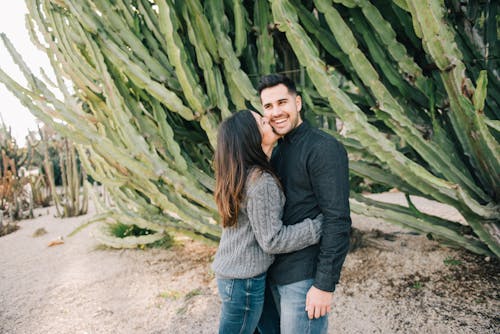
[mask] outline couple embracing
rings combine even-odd
[[[219,333],[283,333],[328,333],[328,317],[334,292],[349,245],[349,235],[351,223],[348,198],[349,191],[347,154],[342,145],[330,135],[312,127],[301,118],[302,101],[293,82],[283,75],[274,74],[262,77],[258,90],[265,117],[248,110],[240,111],[223,121],[219,128],[215,160],[216,185],[215,198],[220,213],[223,232],[212,267],[217,277],[217,283],[222,304]]]

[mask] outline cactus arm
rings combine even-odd
[[[439,170],[449,180],[460,185],[472,193],[480,199],[488,202],[489,198],[479,187],[477,187],[470,178],[463,174],[461,170],[455,167],[452,161],[446,160],[447,156],[442,148],[430,142],[426,141],[413,125],[413,122],[406,116],[403,108],[400,103],[396,100],[382,83],[378,79],[379,77],[376,71],[363,53],[357,47],[357,43],[352,33],[336,9],[328,4],[329,0],[314,0],[319,10],[323,12],[331,30],[343,51],[348,54],[355,69],[362,80],[376,98],[378,102],[378,110],[388,113],[386,117],[381,117],[400,137],[405,138],[416,151],[431,165],[434,170]]]
[[[167,48],[167,52],[170,62],[174,65],[177,76],[186,98],[192,108],[193,108],[199,117],[208,109],[208,100],[204,94],[202,89],[199,84],[191,64],[189,57],[177,32],[178,26],[178,19],[176,14],[171,7],[171,3],[167,0],[162,0],[158,1],[160,30],[166,40],[168,38]]]
[[[376,130],[369,124],[364,114],[346,95],[331,83],[329,78],[326,74],[324,63],[320,60],[316,49],[304,32],[297,24],[297,17],[293,8],[288,1],[275,1],[272,6],[274,18],[279,23],[279,29],[285,32],[292,45],[299,60],[305,65],[311,79],[320,94],[328,99],[332,107],[349,129],[351,136],[355,138],[364,146],[370,146],[374,154],[379,160],[394,164],[391,168],[407,179],[410,183],[421,189],[423,185],[421,182],[416,182],[417,178],[412,181],[412,177],[422,173],[428,174],[428,172],[409,162],[403,164],[407,159],[403,157],[387,139],[377,134]],[[429,189],[422,191],[433,193],[430,189],[434,189],[444,200],[453,202],[456,197],[452,190],[451,185],[429,174],[428,180],[433,180],[425,185]]]
[[[236,56],[241,56],[243,50],[247,45],[247,28],[248,16],[242,0],[233,0],[234,27],[235,40],[234,38],[235,52]]]
[[[274,55],[275,57],[273,38],[268,29],[268,25],[271,20],[271,13],[269,4],[267,0],[256,0],[254,3],[254,24],[258,30],[257,33],[257,39],[256,44],[258,52],[257,60],[259,65],[259,74],[270,74],[275,68],[276,65]]]
[[[442,239],[469,250],[478,254],[490,255],[494,254],[488,249],[477,239],[464,236],[460,229],[460,225],[435,217],[420,213],[420,217],[415,217],[411,209],[392,204],[382,203],[360,196],[352,194],[350,203],[351,209],[356,213],[372,217],[377,217],[394,224],[398,225],[425,233],[430,233],[435,237]]]
[[[224,29],[223,20],[228,20],[224,13],[224,7],[223,0],[215,0],[207,3],[205,8],[206,8],[215,37],[217,41],[219,55],[223,59],[224,69],[224,73],[228,81],[228,85],[233,85],[228,91],[238,91],[245,100],[250,102],[255,108],[260,110],[260,103],[257,97],[257,93],[246,73],[242,71],[240,62],[238,59],[231,42]]]
[[[489,132],[484,124],[484,116],[475,112],[472,102],[462,94],[462,90],[469,86],[468,80],[465,76],[465,65],[460,61],[461,55],[454,40],[451,29],[444,20],[444,9],[439,1],[418,1],[408,0],[408,4],[412,14],[414,26],[419,26],[422,32],[422,37],[424,45],[440,70],[440,74],[449,97],[452,110],[449,114],[451,122],[464,151],[469,152],[470,161],[483,185],[491,185],[491,194],[498,197],[500,193],[500,152],[499,145]]]

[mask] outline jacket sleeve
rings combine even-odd
[[[307,162],[308,166],[309,178],[320,209],[324,217],[322,229],[322,234],[315,278],[314,287],[324,291],[334,291],[340,277],[340,273],[348,251],[351,225],[349,202],[349,182],[347,153],[341,143],[335,140],[325,142],[321,142],[314,146]]]
[[[314,219],[306,219],[298,224],[287,226],[283,225],[281,218],[283,209],[281,199],[281,191],[278,185],[272,176],[268,174],[263,174],[252,186],[247,193],[247,212],[249,220],[257,241],[262,249],[267,253],[273,254],[286,253],[302,249],[318,242],[321,235],[321,225],[322,217],[320,215]]]

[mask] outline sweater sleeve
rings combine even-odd
[[[316,243],[320,240],[321,233],[322,215],[320,215],[314,219],[306,219],[300,223],[288,226],[283,225],[281,218],[283,210],[281,200],[281,191],[278,185],[272,176],[265,173],[256,180],[247,193],[247,211],[249,220],[257,241],[262,249],[267,253],[273,254],[286,253],[302,249]]]

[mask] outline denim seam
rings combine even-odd
[[[246,324],[248,319],[249,301],[249,295],[248,291],[250,290],[251,286],[251,279],[247,279],[246,282],[246,292],[245,290],[246,298],[245,309],[243,321],[242,326],[240,330],[240,334],[245,332],[242,331],[246,328]]]

